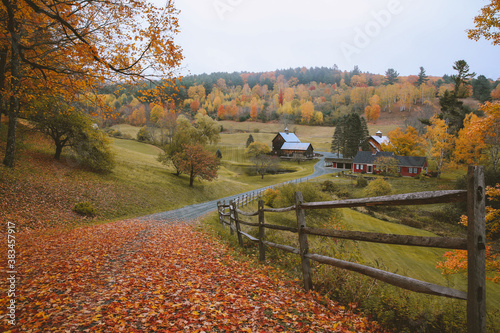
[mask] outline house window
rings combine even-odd
[[[401,173],[401,167],[398,166],[398,171],[397,169],[398,173]]]

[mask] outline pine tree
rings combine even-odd
[[[341,152],[344,158],[353,158],[358,152],[360,147],[364,150],[368,150],[366,138],[369,136],[366,120],[358,115],[357,113],[353,113],[346,115],[339,119],[332,141],[331,150],[333,152]]]
[[[418,80],[416,82],[419,87],[423,84],[424,84],[429,80],[427,75],[426,74],[425,69],[422,67],[420,67],[420,73],[418,75]]]
[[[248,148],[250,144],[252,144],[254,142],[254,138],[253,138],[252,134],[250,134],[247,140],[246,144],[246,148]]]

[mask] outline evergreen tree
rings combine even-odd
[[[366,120],[358,115],[357,113],[351,113],[339,119],[332,141],[331,150],[333,152],[340,152],[344,158],[353,158],[358,152],[360,147],[364,150],[368,150],[366,138],[369,136]]]
[[[469,107],[463,105],[462,101],[458,100],[457,96],[453,92],[445,91],[444,95],[440,97],[439,101],[441,108],[441,113],[439,118],[444,120],[448,126],[449,130],[449,134],[456,135],[463,126],[463,122],[466,115],[472,111]]]
[[[473,97],[483,103],[490,100],[491,98],[492,85],[490,81],[484,75],[480,75],[477,79],[473,80],[472,79],[473,93]]]
[[[421,85],[426,83],[429,80],[427,75],[426,74],[425,69],[422,67],[420,67],[420,71],[418,75],[417,86],[421,86]]]
[[[476,74],[477,73],[469,73],[469,66],[465,60],[459,60],[454,63],[453,69],[457,70],[459,74],[455,75],[452,75],[451,78],[455,84],[454,92],[455,96],[460,97],[458,94],[460,86],[464,84],[468,84],[468,81],[473,78]]]
[[[246,144],[246,148],[248,148],[250,144],[252,144],[254,142],[254,138],[253,138],[252,134],[250,134],[247,140]]]
[[[386,76],[385,80],[384,85],[391,85],[395,83],[399,80],[398,78],[399,74],[397,71],[392,68],[389,68],[386,72],[385,74]]]

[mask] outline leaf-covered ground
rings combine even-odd
[[[69,230],[52,229],[41,232],[22,232],[17,235],[17,280],[16,327],[8,325],[5,316],[8,299],[3,291],[0,302],[1,331],[24,332],[99,332],[361,332],[384,332],[376,324],[313,292],[305,293],[298,282],[285,280],[272,268],[254,264],[250,261],[237,261],[231,257],[227,247],[187,224],[150,222],[134,220],[123,221]],[[2,278],[2,290],[6,290],[6,279]]]

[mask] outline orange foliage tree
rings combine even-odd
[[[482,120],[474,114],[470,112],[464,120],[464,127],[459,130],[455,143],[455,148],[453,156],[457,163],[463,163],[468,165],[473,164],[479,164],[482,157],[483,152],[486,147],[484,140],[484,135],[482,127],[478,124]]]
[[[380,99],[378,95],[373,95],[369,100],[369,105],[365,107],[365,117],[368,121],[372,121],[373,123],[377,123],[376,122],[380,116],[380,113],[381,109],[379,103],[380,103]]]
[[[199,178],[211,181],[217,177],[217,172],[219,165],[219,161],[215,154],[208,151],[200,144],[182,145],[183,150],[177,153],[174,157],[174,162],[182,173],[188,174],[190,178],[190,182],[189,186],[193,186],[194,179],[198,177]]]
[[[488,40],[492,40],[492,44],[496,45],[500,45],[500,19],[499,15],[500,11],[500,0],[491,0],[491,2],[487,5],[481,9],[481,13],[474,18],[475,28],[468,30],[468,37],[477,41],[482,37]]]
[[[110,80],[122,83],[143,81],[149,78],[161,78],[165,85],[171,85],[174,72],[179,65],[182,58],[181,50],[174,42],[174,37],[178,32],[177,11],[174,7],[173,2],[168,0],[164,8],[160,8],[145,0],[104,1],[90,0],[2,0],[0,7],[2,18],[0,22],[0,49],[3,53],[6,66],[0,66],[0,87],[3,100],[1,105],[8,105],[9,124],[6,150],[3,164],[13,168],[15,152],[17,121],[21,111],[21,105],[26,105],[38,95],[60,96],[69,101],[76,96],[91,96],[83,94]],[[155,92],[159,93],[164,90],[158,88]]]

